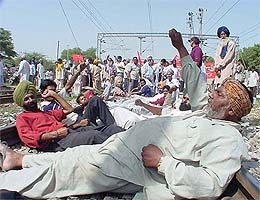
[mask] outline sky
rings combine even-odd
[[[187,21],[189,12],[193,12],[193,24],[196,35],[199,31],[199,23],[196,14],[199,8],[203,8],[202,27],[202,33],[216,36],[216,32],[219,26],[228,26],[232,36],[239,36],[239,48],[249,47],[260,42],[260,0],[147,0],[0,0],[0,27],[1,27],[11,32],[14,44],[15,51],[21,54],[25,52],[39,52],[51,59],[56,59],[57,55],[57,46],[58,40],[60,45],[59,56],[63,49],[79,47],[83,50],[93,47],[97,48],[97,34],[114,32],[127,33],[168,33],[168,30],[174,27],[182,33],[190,33]],[[101,45],[102,55],[102,59],[107,55],[114,56],[121,55],[125,58],[130,58],[136,56],[141,46],[142,58],[151,55],[158,59],[162,58],[171,59],[177,53],[171,45],[168,37],[154,38],[147,37],[141,40],[136,37],[131,38],[127,37],[106,37]],[[218,39],[207,39],[202,47],[204,53],[213,56],[218,42]],[[184,38],[184,45],[190,50],[188,38]]]

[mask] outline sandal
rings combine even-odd
[[[3,163],[6,157],[6,153],[8,146],[7,142],[3,141],[0,140],[0,144],[4,145],[3,146],[3,149],[1,153],[0,151],[0,168],[4,167],[3,166]],[[4,170],[2,169],[2,171],[6,171]]]

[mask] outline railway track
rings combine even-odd
[[[6,94],[11,94],[15,91],[12,89],[8,89],[4,90],[0,90],[0,93],[1,95]]]
[[[250,200],[260,200],[260,182],[249,172],[249,168],[253,168],[258,167],[260,166],[260,162],[254,162],[249,161],[251,162],[245,162],[243,163],[241,168],[236,174],[229,185],[226,190],[221,196],[219,199],[227,199]],[[7,127],[0,129],[0,139],[7,142],[9,146],[12,146],[22,142],[19,139],[15,125],[12,125]]]
[[[3,94],[5,95],[0,95],[0,104],[7,104],[15,102],[13,100],[13,94]]]

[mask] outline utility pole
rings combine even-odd
[[[58,61],[59,55],[59,48],[60,44],[58,40],[57,45],[57,50],[56,55]]]
[[[194,34],[193,18],[194,15],[193,12],[188,12],[188,19],[187,23],[189,28],[190,34]]]
[[[207,11],[207,9],[199,8],[198,10],[197,17],[198,21],[199,19],[199,35],[201,38],[203,26],[203,12],[206,11]]]
[[[69,51],[69,45],[67,45],[66,55],[67,59],[67,63],[69,59],[69,54],[68,49]]]
[[[142,36],[140,36],[138,37],[140,41],[139,45],[140,57],[142,54],[142,40],[146,37]]]

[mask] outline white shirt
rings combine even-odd
[[[145,78],[149,80],[149,81],[153,83],[154,81],[154,71],[153,67],[148,64],[148,63],[149,62],[145,63],[141,69],[141,71],[144,79]]]
[[[44,74],[45,69],[44,71],[44,67],[40,62],[37,66],[38,77],[41,79],[44,79],[45,73]]]
[[[180,84],[178,80],[174,78],[171,80],[167,79],[165,80],[165,84],[171,87],[175,86],[178,87],[180,86]]]
[[[30,75],[34,76],[36,74],[35,69],[35,65],[34,64],[30,64]]]
[[[177,79],[178,77],[178,68],[173,66],[174,65],[170,65],[166,67],[163,69],[163,74],[165,75],[169,72],[173,72],[173,78]]]
[[[130,73],[130,76],[131,80],[139,80],[139,78],[140,66],[138,65],[133,64],[135,63],[130,63],[126,65],[126,71]]]
[[[259,79],[258,73],[255,71],[254,72],[250,71],[249,74],[248,83],[248,87],[256,87],[257,86],[257,82]]]
[[[30,65],[26,60],[22,60],[19,65],[18,73],[20,76],[20,80],[29,80],[30,70]]]
[[[3,76],[4,72],[4,66],[2,60],[0,60],[0,85],[1,87],[4,83],[4,74]]]

